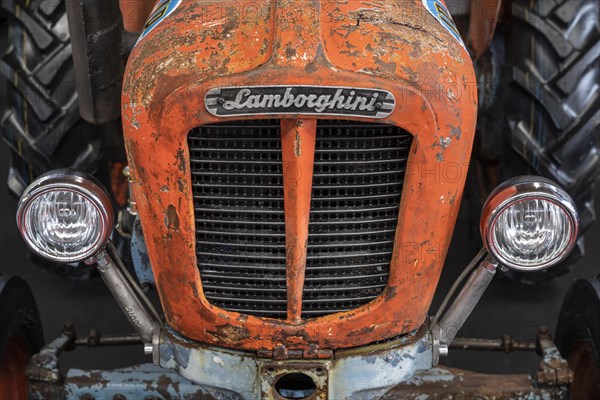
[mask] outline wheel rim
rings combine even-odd
[[[13,399],[18,400],[27,399],[28,395],[28,380],[25,374],[25,369],[31,356],[29,348],[25,339],[20,336],[10,337],[4,352],[3,359],[0,365],[0,399]]]
[[[569,364],[573,371],[574,375],[574,381],[571,385],[571,399],[583,399],[596,400],[600,399],[600,368],[599,361],[595,354],[594,348],[590,339],[582,339],[574,343],[569,353],[568,360]]]

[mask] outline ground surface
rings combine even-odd
[[[59,334],[63,321],[69,320],[75,322],[80,336],[85,334],[94,327],[106,334],[130,334],[132,330],[103,283],[98,279],[79,281],[67,280],[53,271],[40,268],[30,262],[27,250],[16,230],[15,219],[16,199],[9,196],[5,188],[7,151],[4,146],[0,146],[0,273],[7,275],[20,275],[25,277],[32,287],[37,299],[47,340],[51,340]],[[600,272],[600,223],[596,225],[586,236],[587,256],[576,265],[572,272],[555,281],[538,286],[519,286],[509,281],[496,278],[460,333],[461,336],[490,338],[499,338],[504,332],[521,341],[534,340],[538,325],[545,325],[554,331],[561,302],[569,286],[575,279],[592,276]],[[524,353],[506,355],[502,353],[451,351],[450,356],[442,361],[447,366],[473,369],[483,372],[505,373],[518,372],[526,373],[535,371],[539,361],[535,355]],[[151,361],[143,353],[142,346],[130,346],[121,348],[79,349],[61,358],[63,367],[96,368],[110,368]],[[467,221],[469,203],[462,203],[462,209],[433,309],[435,309],[454,280],[477,251],[477,244],[470,238]]]

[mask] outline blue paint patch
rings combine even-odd
[[[138,42],[140,41],[162,21],[167,17],[180,5],[182,0],[161,0],[156,6],[150,15],[147,22],[144,26],[144,29],[138,40]]]
[[[459,42],[466,50],[466,47],[455,23],[452,18],[450,13],[446,7],[441,1],[437,0],[422,0],[425,8],[447,29]]]
[[[134,221],[131,237],[131,257],[134,268],[134,270],[139,282],[141,286],[148,285],[155,286],[155,281],[144,237],[143,232],[139,218]]]
[[[402,360],[402,358],[405,358],[407,354],[406,354],[403,356],[402,356],[397,352],[392,355],[389,360],[387,360],[389,364],[391,364],[394,368],[398,367],[398,366]]]

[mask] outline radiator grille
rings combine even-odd
[[[202,126],[189,133],[189,142],[196,222],[196,248],[205,296],[213,304],[226,310],[275,318],[286,318],[287,296],[285,273],[285,238],[282,166],[279,120],[255,120]],[[318,121],[306,275],[303,306],[303,318],[312,318],[360,307],[377,297],[386,286],[407,157],[412,139],[409,134],[396,127],[352,122]]]
[[[381,293],[387,284],[406,163],[412,137],[398,128],[385,125],[364,124],[324,121],[319,127],[316,146],[305,287],[303,295],[303,318],[316,317],[357,308],[371,301]]]

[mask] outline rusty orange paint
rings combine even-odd
[[[460,205],[476,123],[477,95],[473,68],[469,55],[447,30],[424,9],[421,0],[395,2],[372,0],[342,2],[331,0],[265,0],[208,2],[186,0],[132,50],[125,78],[123,94],[124,133],[136,199],[161,302],[169,325],[187,338],[214,345],[249,350],[270,351],[283,348],[316,355],[322,350],[353,347],[387,339],[415,330],[423,325],[441,272]],[[299,309],[290,314],[293,321],[254,317],[226,311],[210,304],[204,296],[195,251],[195,226],[187,137],[193,127],[232,119],[212,116],[206,109],[203,95],[212,88],[253,85],[312,85],[374,88],[388,90],[396,97],[397,107],[387,119],[345,118],[369,122],[381,122],[401,127],[414,136],[406,173],[388,285],[381,297],[358,309],[314,319],[295,321]],[[295,159],[299,147],[294,132],[300,127],[285,119],[302,121],[300,162],[309,165],[304,146],[311,145],[312,119],[322,119],[326,116],[271,115],[260,118],[282,118],[283,159]],[[305,221],[299,215],[309,202],[308,181],[295,189],[285,188],[286,234],[304,238]],[[171,206],[177,209],[178,227],[163,224]],[[289,291],[299,296],[300,283]],[[299,269],[301,262],[287,265]],[[298,196],[294,205],[290,195]]]
[[[478,60],[485,52],[490,45],[494,35],[498,22],[502,5],[502,0],[481,0],[471,2],[470,22],[467,41],[469,47],[473,55],[474,59]]]
[[[123,19],[124,28],[130,32],[139,32],[143,30],[145,23],[158,0],[119,0],[120,9]]]
[[[288,320],[292,322],[300,322],[302,307],[302,297],[307,259],[308,229],[309,223],[316,134],[316,120],[302,119],[282,119],[281,124],[281,135],[284,187],[284,199],[286,242],[286,272],[288,311]]]
[[[23,336],[15,336],[9,337],[6,346],[0,366],[0,399],[27,399],[29,390],[29,381],[26,375],[25,371],[31,355],[28,344]]]

